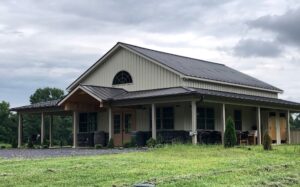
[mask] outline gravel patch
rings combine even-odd
[[[95,155],[116,154],[134,152],[138,152],[147,151],[147,148],[134,148],[114,149],[88,149],[84,148],[78,149],[67,148],[64,148],[60,149],[4,149],[0,150],[0,158],[10,159],[11,158],[44,158],[51,157],[72,156],[80,156]]]

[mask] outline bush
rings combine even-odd
[[[123,144],[124,149],[125,148],[129,148],[132,147],[132,143],[131,142],[127,142]]]
[[[263,149],[266,150],[272,150],[272,141],[270,135],[269,137],[269,132],[267,131],[265,131],[263,138]]]
[[[95,144],[95,149],[102,149],[104,147],[100,144]]]
[[[5,145],[1,145],[0,148],[1,149],[6,149],[6,146]]]
[[[234,122],[232,118],[230,117],[229,117],[226,122],[226,127],[224,137],[224,147],[226,148],[235,146],[237,142],[237,140],[235,128]]]
[[[137,144],[136,137],[132,137],[131,140],[130,144],[132,144],[129,146],[133,147],[137,147],[138,145]]]
[[[13,140],[11,143],[11,147],[13,148],[17,148],[18,146],[18,145],[17,141]]]
[[[107,148],[114,148],[114,143],[113,138],[111,138],[108,143],[107,146]]]
[[[147,143],[147,147],[154,148],[156,146],[157,142],[155,139],[151,138],[148,140],[147,139],[146,145]]]
[[[35,148],[34,147],[33,141],[29,140],[27,144],[27,148],[31,149]]]

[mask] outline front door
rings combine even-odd
[[[269,135],[274,143],[276,140],[276,113],[274,112],[270,112],[269,114],[269,118],[268,129]]]
[[[135,130],[135,126],[134,113],[133,111],[123,111],[119,112],[114,112],[113,118],[114,130],[114,142],[115,146],[122,146],[123,144],[131,141],[131,132]]]

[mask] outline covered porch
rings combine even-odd
[[[273,142],[277,144],[286,143],[290,143],[290,136],[289,117],[291,113],[300,111],[300,104],[278,99],[253,96],[201,89],[181,87],[129,92],[122,89],[94,86],[80,85],[63,99],[50,107],[52,109],[56,108],[56,112],[73,116],[73,147],[91,147],[97,144],[105,146],[110,139],[113,139],[115,146],[123,146],[134,139],[138,146],[144,146],[149,138],[155,139],[163,143],[180,142],[197,144],[198,143],[212,144],[223,143],[226,121],[229,116],[233,118],[237,132],[238,144],[261,144],[263,133],[268,130]],[[15,110],[19,112],[19,145],[22,146],[22,111]],[[43,134],[43,123],[41,123],[41,137]],[[40,114],[42,119],[44,114],[52,114],[48,112]]]

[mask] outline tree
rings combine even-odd
[[[10,106],[8,102],[2,101],[0,104],[0,142],[11,143],[13,143],[17,138],[17,120],[16,115],[10,112],[9,110],[9,106]]]
[[[64,96],[64,91],[60,89],[56,88],[44,87],[46,88],[40,88],[35,91],[35,93],[30,96],[30,103],[32,104],[40,102],[49,101],[53,100],[60,99]]]
[[[232,118],[230,117],[229,117],[226,122],[226,127],[224,137],[224,146],[227,147],[233,147],[235,144],[236,146],[237,140],[235,128],[234,122]]]

